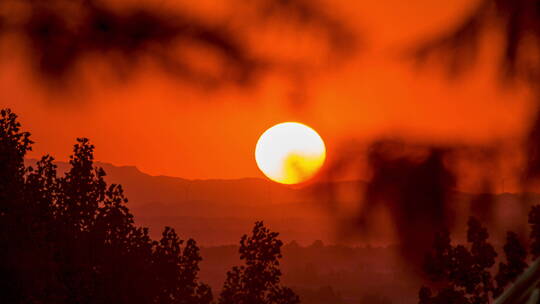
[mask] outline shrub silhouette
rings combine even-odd
[[[148,228],[135,227],[132,215],[127,207],[127,200],[120,185],[108,185],[104,179],[105,173],[103,169],[94,167],[93,158],[94,146],[86,139],[78,139],[70,160],[71,167],[63,177],[58,177],[52,156],[43,156],[34,168],[24,166],[24,157],[31,148],[30,133],[21,131],[16,115],[8,109],[0,110],[0,303],[160,303],[207,304],[212,302],[212,293],[208,286],[198,281],[198,263],[202,260],[195,240],[182,241],[173,229],[166,227],[161,241],[154,241],[149,237]]]
[[[281,253],[282,241],[277,239],[278,233],[272,232],[264,226],[263,222],[260,221],[255,223],[251,236],[244,235],[241,239],[239,252],[241,260],[245,260],[245,266],[235,266],[232,270],[228,272],[219,300],[219,304],[293,304],[300,303],[299,297],[289,288],[280,285],[280,280],[281,272],[279,268],[279,260],[282,256]]]

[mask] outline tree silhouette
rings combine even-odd
[[[525,248],[521,243],[516,233],[509,231],[507,235],[506,243],[503,249],[506,257],[506,263],[499,263],[499,269],[495,279],[497,283],[497,287],[494,292],[495,297],[499,296],[507,285],[512,282],[524,271],[527,266],[526,260],[527,252]]]
[[[255,223],[251,236],[244,235],[241,239],[239,252],[241,260],[245,260],[245,266],[235,266],[232,270],[228,272],[219,300],[219,304],[291,304],[300,303],[299,297],[290,289],[279,284],[280,280],[281,272],[279,268],[279,259],[282,257],[281,252],[282,242],[277,239],[278,233],[272,232],[263,225],[263,222],[260,221]]]
[[[0,303],[161,303],[208,304],[212,302],[212,294],[208,286],[198,281],[198,264],[201,260],[198,248],[193,240],[188,240],[182,249],[183,242],[171,228],[165,228],[162,239],[158,242],[150,239],[147,228],[135,227],[132,215],[126,205],[128,201],[120,185],[106,185],[104,169],[94,167],[93,158],[94,148],[87,139],[78,139],[70,160],[71,167],[63,177],[58,177],[52,156],[44,156],[36,165],[36,169],[24,166],[24,156],[31,148],[30,134],[21,130],[16,115],[9,110],[0,110]]]
[[[531,228],[530,239],[530,250],[532,257],[536,259],[540,256],[540,205],[536,205],[531,208],[528,217],[528,222]]]
[[[448,231],[441,231],[436,235],[431,252],[426,256],[424,269],[429,279],[438,292],[434,293],[429,287],[422,287],[419,292],[419,303],[424,304],[453,303],[489,303],[491,296],[495,298],[501,295],[507,286],[514,282],[527,267],[527,249],[516,233],[511,231],[507,232],[506,241],[503,249],[507,260],[499,263],[498,270],[493,280],[490,269],[493,265],[497,255],[492,246],[488,241],[488,231],[476,220],[472,218],[468,221],[467,241],[471,244],[469,249],[462,245],[452,246]],[[540,212],[540,205],[534,205],[529,212],[529,223],[531,227],[530,242],[532,256],[533,260],[538,257]]]
[[[493,246],[488,241],[489,235],[486,228],[482,226],[479,221],[472,217],[468,221],[467,241],[472,244],[470,249],[472,260],[471,271],[467,274],[470,280],[466,286],[467,287],[467,291],[472,290],[472,303],[481,303],[489,301],[489,293],[494,289],[492,276],[489,270],[495,263],[495,259],[497,255]]]
[[[471,217],[468,222],[467,240],[470,244],[470,248],[460,245],[452,246],[448,231],[438,232],[433,245],[433,250],[426,256],[425,270],[430,280],[440,287],[438,293],[433,294],[431,289],[427,287],[421,287],[419,294],[420,303],[425,304],[448,303],[472,303],[477,304],[489,302],[490,294],[494,290],[492,277],[489,270],[494,264],[497,255],[493,247],[488,241],[489,233],[476,219]]]
[[[208,285],[197,282],[197,274],[199,270],[198,263],[201,259],[199,249],[196,245],[195,241],[191,239],[187,241],[183,250],[181,247],[183,241],[179,239],[175,231],[169,227],[166,227],[162,235],[162,239],[154,244],[155,264],[158,276],[158,285],[161,286],[161,292],[153,302],[158,303],[184,304],[193,303],[208,304],[212,302],[212,294]]]
[[[21,130],[21,126],[15,114],[8,109],[1,109],[0,114],[0,264],[0,281],[3,291],[4,302],[10,302],[15,303],[19,300],[30,301],[43,295],[47,292],[47,287],[42,284],[49,279],[45,268],[49,266],[45,258],[45,248],[41,246],[44,242],[32,234],[37,218],[33,217],[35,209],[33,204],[29,204],[26,195],[25,179],[26,169],[24,165],[24,156],[31,148],[30,134]],[[36,260],[32,255],[37,255]]]

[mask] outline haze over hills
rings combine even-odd
[[[107,174],[106,179],[109,183],[121,184],[129,200],[128,206],[134,215],[137,224],[149,227],[153,236],[158,236],[164,226],[172,226],[184,237],[193,237],[202,245],[236,244],[242,235],[249,232],[255,220],[265,220],[274,230],[279,231],[285,241],[296,240],[301,243],[310,243],[319,239],[330,241],[332,233],[318,207],[317,201],[309,187],[297,188],[278,184],[264,179],[250,178],[231,180],[190,180],[176,177],[152,176],[142,172],[134,166],[116,166],[108,163],[96,162],[95,165],[103,168]],[[70,168],[68,162],[56,162],[60,176]],[[27,159],[27,165],[36,164],[36,159]]]
[[[326,243],[335,243],[335,230],[331,220],[323,211],[320,194],[314,192],[315,185],[303,187],[293,187],[279,184],[265,179],[251,178],[228,180],[211,179],[207,180],[190,180],[176,177],[160,176],[152,176],[141,171],[134,166],[116,166],[108,163],[96,162],[96,166],[102,167],[107,174],[106,178],[108,182],[122,185],[129,200],[128,206],[134,215],[136,223],[150,228],[151,235],[159,237],[164,226],[170,226],[176,229],[183,238],[195,238],[200,245],[207,246],[229,244],[237,244],[242,235],[249,232],[255,220],[264,220],[272,230],[280,232],[280,238],[286,242],[294,240],[307,246],[317,240],[322,240]],[[498,227],[491,228],[493,237],[503,236],[507,229],[516,230],[515,223],[523,222],[530,207],[524,205],[516,194],[505,193],[494,196],[498,207],[494,209],[493,217],[497,218]],[[458,216],[463,223],[455,223],[458,230],[465,227],[465,223],[471,208],[471,195],[459,193],[455,208],[465,216]],[[357,187],[359,182],[342,182],[338,185],[347,191]],[[69,167],[68,162],[56,162],[59,174],[63,174]],[[28,158],[27,165],[35,165],[36,160]],[[392,238],[385,233],[384,238]]]

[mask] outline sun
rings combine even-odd
[[[270,179],[279,183],[288,184],[295,184],[303,182],[311,178],[317,173],[324,163],[326,156],[326,150],[324,142],[317,132],[311,128],[301,123],[295,122],[284,122],[276,125],[265,131],[260,137],[256,145],[255,152],[255,160],[260,170]]]

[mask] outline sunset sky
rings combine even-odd
[[[243,28],[251,37],[249,43],[257,50],[271,53],[278,58],[284,54],[296,62],[310,64],[307,69],[297,68],[294,78],[278,69],[264,74],[250,86],[227,85],[216,89],[197,87],[184,80],[172,77],[150,63],[142,62],[124,82],[98,58],[89,58],[82,62],[77,80],[68,87],[51,89],[33,73],[27,54],[14,36],[0,42],[0,106],[13,108],[36,143],[30,156],[35,158],[48,153],[60,160],[67,160],[76,137],[88,137],[96,147],[96,160],[120,165],[134,165],[144,172],[154,175],[165,175],[196,179],[263,177],[255,162],[254,151],[257,139],[268,128],[283,121],[298,121],[313,127],[326,142],[329,163],[336,159],[349,142],[361,142],[384,136],[404,137],[420,141],[480,144],[514,140],[522,137],[531,115],[530,92],[519,86],[502,88],[494,75],[496,52],[489,48],[497,42],[497,35],[488,36],[476,66],[460,78],[452,80],[446,76],[444,64],[434,59],[420,69],[405,55],[407,49],[443,32],[459,22],[475,6],[475,1],[390,0],[357,2],[341,0],[325,2],[326,11],[355,32],[359,42],[353,53],[330,59],[322,50],[321,33],[314,30],[303,36],[301,31],[282,34],[279,24],[262,30]],[[204,18],[220,18],[234,13],[234,9],[209,0],[181,4]],[[160,1],[158,6],[175,8],[174,1]],[[195,57],[204,64],[205,56],[199,54]]]
[[[540,0],[381,0],[375,1],[319,0],[0,0],[0,259],[0,303],[94,303],[281,304],[496,303],[512,290],[533,292],[539,289],[519,287],[538,268],[540,252]]]

